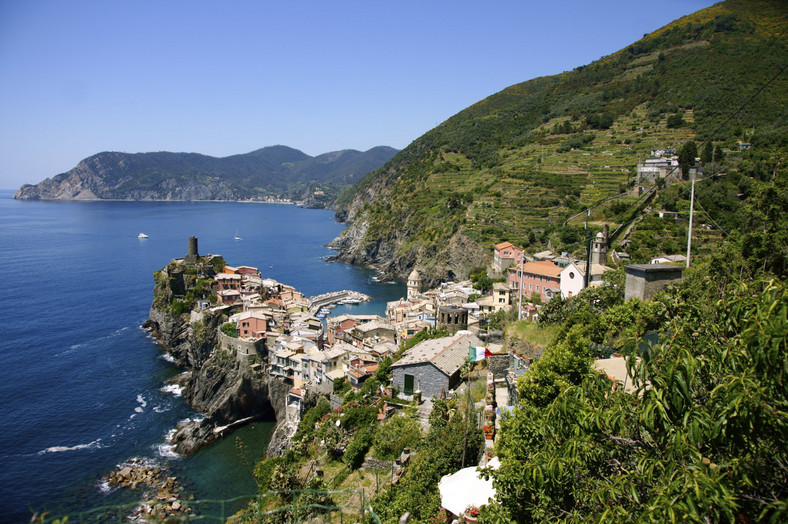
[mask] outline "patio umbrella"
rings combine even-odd
[[[468,506],[480,506],[488,504],[495,496],[496,492],[492,485],[493,481],[481,478],[478,468],[474,466],[462,469],[453,474],[442,477],[438,485],[441,498],[441,505],[455,515],[460,516]],[[501,464],[496,456],[487,465],[496,470]]]

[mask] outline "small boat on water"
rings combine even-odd
[[[239,235],[237,230],[234,236],[234,240],[238,241],[243,240]]]
[[[146,234],[142,232],[138,235],[139,240],[140,239],[146,239],[150,237]]]

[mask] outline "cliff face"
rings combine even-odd
[[[204,414],[205,418],[181,422],[172,441],[178,454],[189,454],[217,439],[240,424],[256,419],[286,421],[286,400],[289,386],[268,375],[267,365],[253,367],[247,358],[241,358],[219,347],[218,330],[223,321],[223,315],[206,312],[191,314],[191,312],[179,313],[171,307],[175,302],[173,295],[193,292],[207,274],[201,272],[211,272],[209,264],[201,263],[188,269],[199,267],[199,274],[193,278],[185,272],[185,264],[173,262],[157,273],[153,304],[146,325],[163,349],[171,355],[177,365],[188,370],[177,381],[182,385],[184,398],[194,409]],[[272,440],[272,446],[278,449],[282,447],[282,443]]]
[[[386,179],[380,178],[362,191],[358,192],[350,203],[336,214],[337,220],[347,223],[348,227],[329,245],[338,250],[335,260],[356,264],[374,266],[387,275],[404,281],[414,267],[418,269],[425,285],[432,286],[441,282],[467,278],[471,269],[485,264],[488,251],[484,246],[472,240],[459,230],[443,241],[431,246],[413,242],[413,237],[419,230],[409,223],[406,216],[400,224],[388,223],[383,227],[375,227],[369,204],[376,205],[387,197]]]

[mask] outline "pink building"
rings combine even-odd
[[[556,294],[560,294],[560,276],[562,268],[548,261],[526,262],[522,267],[522,272],[519,265],[509,268],[508,273],[508,283],[512,291],[513,302],[518,297],[522,287],[522,296],[526,298],[536,294],[540,296],[542,302],[547,302]]]
[[[497,244],[494,249],[494,256],[492,266],[493,270],[497,273],[502,273],[510,266],[516,263],[519,263],[523,254],[523,250],[515,246],[509,241]]]

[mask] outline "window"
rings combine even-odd
[[[575,275],[574,272],[569,272],[569,274],[568,274],[570,278],[570,279],[574,279]]]

